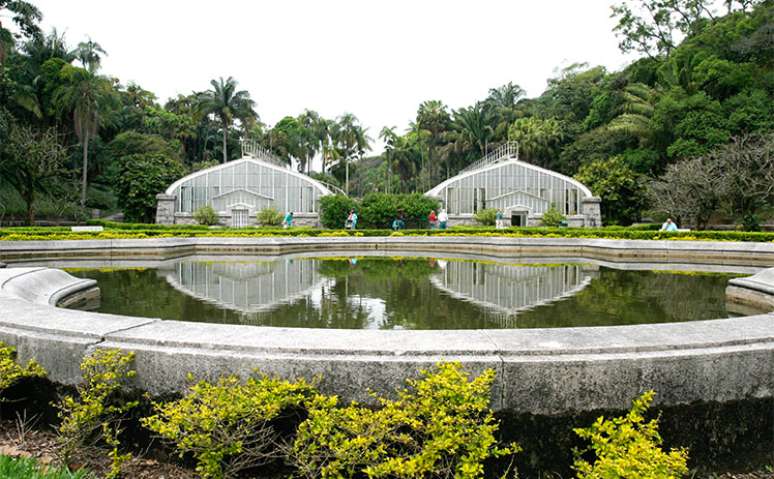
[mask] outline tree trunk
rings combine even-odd
[[[348,197],[349,193],[349,161],[347,160],[345,164],[345,192]]]
[[[223,128],[223,163],[225,164],[227,161],[228,156],[227,155],[227,130],[228,126],[224,121]]]
[[[31,180],[28,179],[25,192],[23,196],[26,204],[26,212],[27,222],[28,226],[34,226],[34,219],[35,215],[34,210],[34,206],[35,194],[33,185]]]
[[[82,147],[83,149],[83,163],[82,182],[81,199],[80,203],[82,208],[84,208],[86,203],[87,183],[88,159],[88,153],[89,133],[86,129]]]

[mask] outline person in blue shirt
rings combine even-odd
[[[666,222],[662,224],[661,231],[671,232],[675,232],[679,230],[678,229],[677,225],[673,222],[671,218],[667,218]]]
[[[294,212],[290,211],[286,213],[286,214],[283,221],[283,226],[284,228],[288,228],[292,227],[293,219],[293,213]]]

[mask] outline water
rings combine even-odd
[[[287,257],[270,258],[192,257],[162,262],[150,268],[108,269],[69,269],[72,275],[96,279],[101,289],[101,303],[95,311],[127,315],[187,321],[293,327],[367,329],[443,329],[546,328],[674,322],[729,317],[724,297],[728,279],[736,274],[659,270],[631,271],[585,262],[544,262],[520,259],[491,261],[428,257],[337,257],[321,258]]]

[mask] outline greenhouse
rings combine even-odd
[[[254,143],[243,141],[242,148],[243,158],[196,172],[173,183],[164,193],[157,195],[157,209],[156,222],[160,224],[195,224],[194,213],[202,207],[210,206],[216,211],[220,224],[235,227],[251,226],[257,223],[256,214],[266,208],[273,208],[284,214],[289,211],[294,213],[294,224],[315,226],[319,224],[319,198],[334,193],[332,187],[294,170]]]
[[[588,188],[576,180],[518,159],[518,144],[507,143],[482,159],[463,170],[457,175],[441,183],[426,193],[427,196],[438,198],[447,210],[450,225],[474,223],[474,214],[485,209],[498,209],[509,226],[536,226],[541,224],[542,215],[553,206],[565,217],[568,225],[575,227],[588,227],[601,226],[600,199],[594,196]]]

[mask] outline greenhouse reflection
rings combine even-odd
[[[491,264],[465,261],[439,261],[443,271],[430,278],[433,285],[452,297],[473,303],[493,313],[499,321],[512,321],[519,312],[562,299],[576,294],[588,285],[596,272],[594,266],[578,264],[541,265],[537,264],[523,265]]]
[[[303,297],[320,288],[326,280],[319,273],[319,261],[286,259],[281,261],[242,262],[225,262],[181,261],[174,264],[171,270],[164,271],[167,281],[176,289],[190,296],[221,307],[247,313],[270,311],[277,306],[291,302],[295,299]]]

